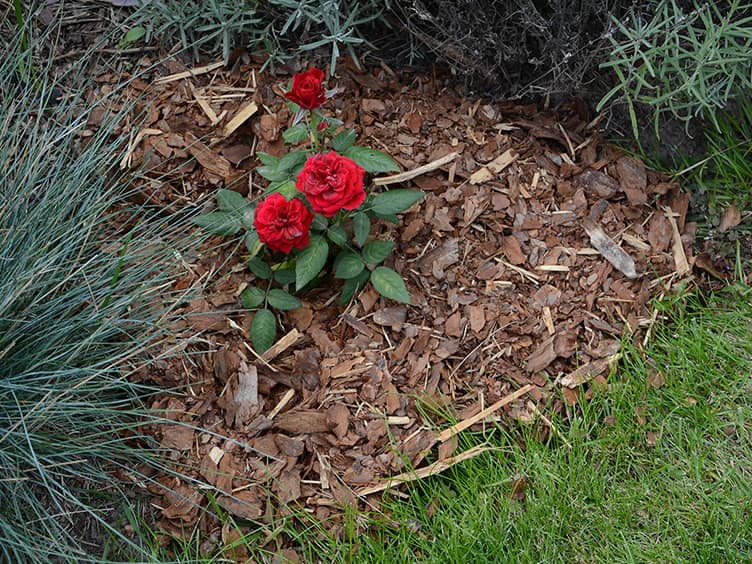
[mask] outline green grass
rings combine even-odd
[[[95,104],[86,104],[82,96],[89,81],[81,65],[74,65],[62,80],[67,99],[59,104],[52,100],[53,78],[46,62],[33,59],[19,36],[0,60],[0,327],[0,539],[0,562],[93,561],[102,548],[96,537],[86,539],[86,530],[108,531],[136,555],[140,548],[112,526],[118,508],[134,490],[132,480],[119,481],[111,472],[124,468],[136,479],[149,480],[136,469],[138,464],[162,466],[152,441],[139,430],[154,417],[142,405],[155,390],[129,383],[129,376],[145,362],[163,334],[162,324],[175,300],[169,291],[176,251],[183,251],[192,241],[185,236],[187,222],[175,216],[168,219],[129,203],[128,194],[136,188],[117,165],[127,144],[127,131],[117,134],[113,126],[129,111],[135,127],[139,117],[128,104],[105,119],[105,125],[91,137],[80,137],[89,115],[99,104],[119,106],[119,89]]]
[[[752,320],[752,289],[738,286],[708,298],[684,293],[657,303],[663,319],[645,351],[626,342],[619,370],[609,378],[610,387],[554,423],[572,446],[570,450],[553,432],[547,441],[537,440],[538,426],[491,430],[484,436],[464,436],[464,449],[485,440],[498,446],[498,450],[465,462],[438,476],[408,486],[405,499],[385,494],[385,513],[347,518],[343,538],[325,537],[314,523],[291,519],[282,523],[283,538],[292,538],[305,562],[592,562],[735,562],[752,560]],[[200,538],[195,535],[191,542],[177,545],[177,561],[218,561],[218,557],[203,560],[198,549]],[[527,483],[523,501],[511,498],[513,483],[523,476]],[[263,558],[257,548],[260,537],[257,531],[247,538],[251,553]]]

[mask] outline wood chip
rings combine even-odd
[[[224,66],[224,62],[216,62],[202,67],[198,67],[156,79],[155,84],[164,84],[187,78],[199,76],[220,68]]]
[[[261,355],[262,359],[268,362],[280,355],[281,353],[297,344],[302,338],[302,334],[296,329],[292,329]]]
[[[597,225],[589,218],[584,218],[582,223],[585,230],[589,236],[591,245],[618,270],[631,279],[636,278],[637,276],[634,260],[624,251]]]
[[[496,175],[517,160],[518,154],[510,148],[485,166],[470,175],[469,182],[474,185],[480,184],[491,180]]]
[[[560,379],[560,384],[568,388],[574,388],[583,384],[602,374],[607,370],[610,363],[608,359],[599,359],[592,362],[587,363],[581,366],[574,371]]]
[[[237,112],[225,126],[222,132],[223,137],[228,137],[259,109],[255,101],[250,101]]]
[[[229,176],[232,169],[230,162],[213,151],[207,146],[199,141],[191,132],[185,132],[185,140],[188,145],[188,151],[199,163],[203,167],[210,173],[223,178]]]
[[[729,228],[737,226],[741,221],[741,214],[735,206],[731,205],[725,211],[722,217],[718,228],[719,232],[723,233],[729,229]]]
[[[671,223],[673,234],[672,252],[674,260],[676,273],[680,276],[688,274],[691,270],[684,251],[678,227],[673,210],[667,206],[663,206],[663,210],[667,217]]]

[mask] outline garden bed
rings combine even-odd
[[[384,222],[380,236],[397,242],[391,266],[405,279],[413,301],[409,306],[387,301],[369,287],[348,305],[339,305],[339,280],[302,295],[303,307],[284,313],[280,341],[260,357],[252,350],[249,331],[253,313],[242,309],[239,295],[255,278],[244,265],[243,246],[216,238],[181,261],[185,274],[174,290],[206,286],[201,297],[183,305],[173,329],[180,355],[156,362],[138,378],[168,389],[184,389],[154,398],[151,407],[177,423],[151,427],[153,435],[180,469],[194,468],[195,484],[156,474],[150,485],[166,531],[181,536],[198,522],[207,539],[233,537],[211,513],[202,511],[209,490],[221,508],[241,519],[270,521],[296,506],[337,530],[344,506],[378,509],[383,491],[405,481],[430,475],[483,451],[483,446],[459,453],[455,432],[537,423],[540,434],[556,433],[549,418],[607,383],[624,335],[643,342],[656,318],[649,302],[690,272],[694,225],[686,222],[689,198],[672,182],[604,140],[584,105],[574,100],[557,108],[462,99],[442,77],[396,73],[385,66],[365,73],[343,64],[328,85],[340,91],[322,110],[357,130],[362,143],[389,153],[406,172],[426,170],[406,181],[377,180],[376,191],[404,185],[426,191],[426,197],[403,215],[402,228]],[[217,188],[230,187],[252,200],[261,196],[266,182],[253,173],[258,150],[280,156],[287,151],[280,133],[293,120],[282,94],[288,77],[259,73],[253,62],[230,70],[219,64],[190,69],[170,60],[146,80],[133,81],[133,94],[144,96],[148,117],[141,129],[131,131],[132,142],[122,165],[133,169],[142,188],[137,199],[168,212],[184,206],[210,206]],[[103,88],[116,77],[101,78]],[[96,115],[86,127],[97,128]]]

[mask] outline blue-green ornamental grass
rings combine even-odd
[[[144,424],[156,419],[143,405],[155,390],[130,383],[128,378],[148,361],[150,352],[160,339],[174,299],[170,290],[171,279],[178,275],[176,254],[196,244],[184,235],[191,225],[177,215],[164,219],[128,202],[132,185],[118,164],[127,145],[127,131],[116,135],[115,126],[133,107],[112,111],[98,132],[84,134],[89,114],[100,105],[120,107],[119,92],[87,106],[82,95],[90,84],[81,65],[74,65],[60,84],[67,96],[62,100],[53,99],[53,81],[48,64],[32,57],[19,36],[0,62],[0,345],[0,562],[97,561],[104,550],[95,537],[90,545],[85,531],[107,531],[128,553],[139,554],[139,542],[126,538],[116,526],[117,508],[128,500],[127,493],[144,487],[150,480],[137,468],[162,466],[151,439],[139,430]],[[29,35],[31,46],[42,40]]]

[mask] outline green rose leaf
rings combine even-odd
[[[353,216],[353,227],[356,244],[361,248],[367,240],[371,229],[371,221],[365,213],[360,212]]]
[[[388,216],[402,212],[408,209],[424,197],[424,193],[418,190],[404,189],[395,189],[383,193],[377,194],[374,198],[372,204],[372,211],[379,216]]]
[[[259,253],[262,248],[262,244],[259,239],[257,232],[254,230],[247,232],[245,236],[244,241],[246,248],[252,257],[254,257]]]
[[[290,179],[290,175],[289,171],[281,170],[283,171],[278,170],[276,166],[273,167],[264,165],[262,166],[256,167],[256,171],[259,175],[268,180],[272,182],[279,182]]]
[[[246,209],[251,205],[241,194],[233,190],[219,189],[217,193],[217,202],[218,206],[221,211],[232,212],[242,215]]]
[[[312,225],[312,229],[320,231],[324,231],[328,228],[329,224],[328,219],[324,216],[320,214],[315,214],[313,220]]]
[[[342,279],[350,279],[359,275],[365,267],[365,264],[363,260],[358,254],[348,250],[346,250],[339,254],[335,260],[335,277]]]
[[[273,169],[277,169],[276,168],[281,158],[268,153],[262,152],[257,152],[256,154],[263,165],[264,165]]]
[[[251,335],[251,339],[255,350],[258,354],[262,354],[273,345],[276,339],[276,318],[273,312],[267,309],[261,309],[256,312],[253,318],[250,331]]]
[[[257,277],[261,279],[268,279],[272,277],[273,273],[271,267],[264,261],[257,257],[253,257],[247,261],[247,265],[253,274]]]
[[[340,247],[345,247],[349,241],[349,237],[345,229],[340,225],[335,224],[329,227],[327,231],[327,236],[331,242]]]
[[[285,180],[271,182],[267,188],[262,192],[265,196],[272,193],[280,193],[288,200],[290,200],[298,195],[299,193],[295,185],[295,181],[285,177]]]
[[[280,284],[285,285],[295,282],[296,278],[295,268],[282,268],[274,272],[274,280]]]
[[[313,235],[308,246],[298,253],[296,267],[296,291],[300,290],[320,273],[324,266],[328,257],[329,247],[324,237],[317,235]]]
[[[301,306],[301,301],[296,297],[281,289],[273,289],[269,291],[267,298],[268,304],[276,309],[283,311],[295,309]]]
[[[400,170],[397,162],[388,155],[380,151],[366,147],[352,146],[346,150],[344,154],[358,164],[367,172],[371,173],[394,172]]]
[[[363,249],[363,258],[366,263],[373,265],[381,263],[389,256],[395,245],[395,243],[390,241],[380,241],[376,240],[367,243]]]
[[[343,153],[349,149],[354,145],[357,135],[355,131],[351,129],[346,130],[341,132],[332,139],[332,148],[338,153]]]
[[[369,279],[370,273],[367,269],[363,269],[358,276],[345,280],[343,284],[343,290],[340,299],[340,304],[347,305],[357,292],[364,288]]]
[[[308,135],[308,126],[304,123],[300,123],[284,131],[282,136],[285,143],[288,144],[294,144],[299,143],[306,139]]]
[[[302,166],[306,161],[308,156],[306,152],[301,150],[296,151],[292,151],[284,155],[280,160],[277,167],[277,171],[280,172],[288,173],[288,177],[293,176],[296,168]]]
[[[241,302],[244,308],[249,309],[254,309],[263,303],[266,296],[264,290],[255,286],[250,286],[243,290],[243,291],[240,295]]]
[[[218,211],[202,215],[192,218],[192,222],[199,226],[216,235],[229,236],[237,234],[241,230],[242,226],[241,217],[234,213],[222,211]]]
[[[370,278],[372,284],[379,294],[390,299],[408,304],[411,304],[411,297],[401,276],[393,270],[387,267],[379,266],[372,271]]]

